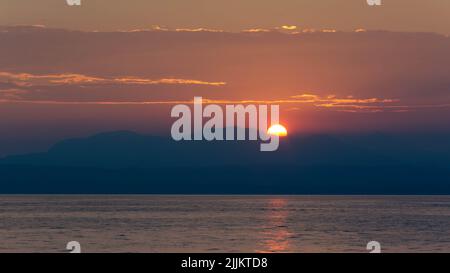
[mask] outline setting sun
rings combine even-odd
[[[279,124],[278,124],[271,126],[268,130],[268,134],[270,135],[274,135],[282,137],[285,136],[287,136],[287,131],[285,127]]]

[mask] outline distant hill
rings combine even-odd
[[[279,151],[266,153],[259,152],[259,142],[239,141],[210,142],[202,141],[176,142],[169,138],[142,135],[126,131],[119,131],[99,134],[88,138],[70,139],[56,144],[46,153],[10,156],[0,159],[0,193],[181,193],[190,194],[199,193],[292,194],[450,194],[450,139],[441,135],[418,135],[410,136],[375,134],[358,136],[320,135],[297,136],[283,139]]]

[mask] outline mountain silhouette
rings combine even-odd
[[[198,193],[223,194],[425,194],[450,193],[450,140],[440,135],[388,135],[380,134],[344,136],[340,135],[314,135],[294,136],[282,139],[277,152],[259,152],[259,141],[174,141],[170,138],[143,135],[127,131],[118,131],[98,134],[87,138],[70,139],[57,143],[45,153],[9,156],[0,160],[0,193],[165,193],[194,194]]]
[[[142,135],[127,131],[118,131],[98,134],[87,138],[69,139],[55,144],[48,152],[33,154],[9,156],[0,160],[0,164],[21,164],[55,166],[109,167],[116,168],[132,167],[219,166],[237,165],[241,166],[256,165],[342,165],[348,164],[355,165],[381,163],[389,165],[395,163],[392,156],[382,155],[365,147],[344,141],[334,136],[320,135],[287,138],[282,139],[279,150],[274,152],[260,152],[260,141],[186,141],[176,142],[170,138]]]

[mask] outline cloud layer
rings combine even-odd
[[[259,28],[246,32],[233,33],[201,28],[160,29],[108,32],[85,32],[39,27],[0,27],[0,140],[8,137],[10,143],[22,138],[45,138],[95,133],[101,131],[126,129],[149,132],[167,132],[170,125],[170,106],[179,103],[190,104],[195,96],[202,96],[206,103],[229,104],[281,104],[281,118],[291,131],[309,132],[352,131],[426,131],[447,130],[450,123],[450,37],[430,33],[409,33],[361,30],[342,33],[333,29],[315,31],[289,24],[275,29]]]
[[[70,85],[156,85],[160,84],[175,85],[199,85],[222,86],[226,84],[225,82],[210,82],[188,79],[167,78],[159,79],[153,79],[134,77],[123,77],[109,78],[90,76],[79,74],[56,74],[38,75],[26,73],[18,73],[18,74],[6,72],[0,72],[0,83],[12,83],[18,86],[28,87],[37,86]]]

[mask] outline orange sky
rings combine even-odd
[[[278,103],[281,108],[281,120],[291,133],[329,132],[428,131],[448,130],[450,122],[450,38],[449,1],[384,0],[384,7],[370,7],[362,0],[318,0],[240,1],[172,0],[151,1],[83,0],[82,7],[68,7],[63,0],[28,1],[22,0],[2,0],[0,6],[0,155],[11,152],[26,151],[50,145],[56,140],[114,130],[125,130],[168,135],[171,124],[170,109],[172,103],[187,103],[197,95],[216,103]],[[273,30],[269,32],[240,32],[249,28]],[[354,31],[360,29],[380,29],[385,31]],[[66,29],[80,29],[85,31],[70,31]],[[153,31],[129,31],[137,29]],[[427,31],[440,33],[417,33]]]
[[[383,0],[383,7],[369,7],[365,0],[213,0],[135,0],[131,1],[121,0],[82,0],[82,7],[68,7],[64,0],[1,0],[0,5],[0,25],[35,24],[41,24],[50,27],[57,27],[81,30],[125,30],[150,28],[153,24],[173,28],[211,28],[229,31],[238,31],[251,28],[272,28],[287,25],[294,25],[304,28],[331,28],[348,31],[359,28],[401,31],[414,31],[437,32],[443,34],[450,34],[450,1],[442,0]]]

